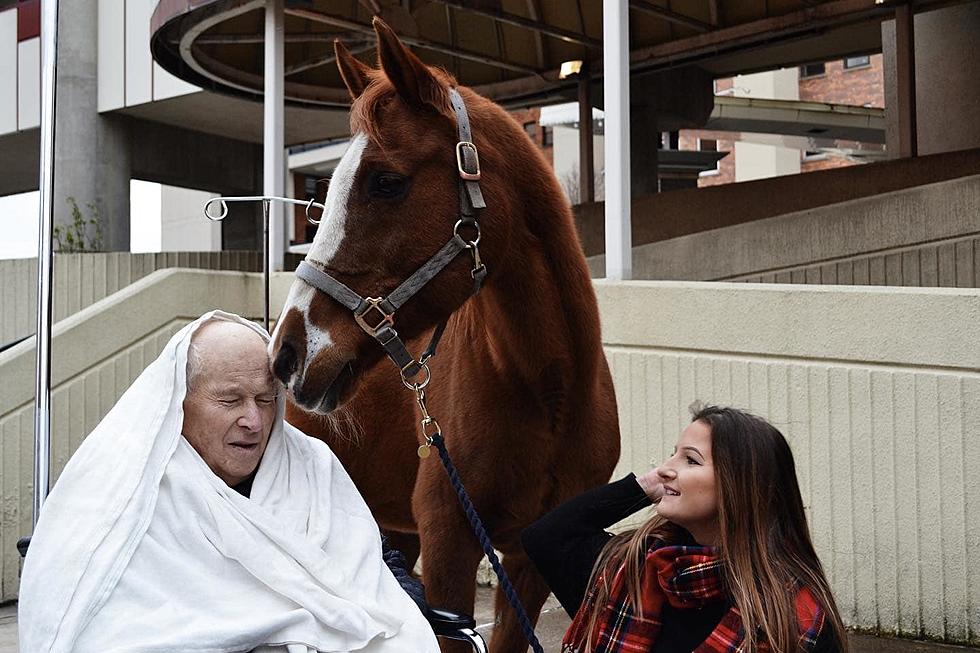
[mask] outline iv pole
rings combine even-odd
[[[227,216],[228,212],[227,202],[254,202],[261,201],[263,205],[263,250],[264,328],[269,332],[270,274],[270,240],[269,236],[270,218],[270,202],[276,201],[288,204],[305,206],[307,220],[313,224],[318,224],[318,220],[311,215],[311,208],[317,208],[323,211],[326,207],[312,198],[304,201],[291,198],[263,195],[265,196],[251,196],[217,197],[211,199],[204,205],[204,216],[213,221],[221,221]],[[220,213],[214,216],[209,210],[213,203],[220,203]]]

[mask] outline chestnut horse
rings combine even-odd
[[[608,480],[620,452],[614,388],[602,348],[596,299],[569,208],[547,161],[505,110],[468,89],[460,88],[482,165],[481,188],[487,204],[478,217],[482,235],[478,248],[488,271],[483,289],[473,296],[473,259],[465,250],[398,310],[394,326],[412,351],[418,351],[436,326],[449,319],[426,389],[429,411],[441,424],[447,447],[533,622],[549,591],[521,548],[520,530],[563,500]],[[426,596],[432,605],[472,613],[475,594],[475,571],[483,555],[437,456],[418,459],[420,409],[377,342],[356,324],[349,310],[307,282],[295,280],[269,346],[276,373],[291,390],[287,419],[309,434],[327,441],[343,462],[382,526],[413,561],[421,553]],[[352,141],[331,179],[324,214],[306,261],[359,293],[383,297],[422,266],[452,236],[460,211],[456,116],[449,97],[457,82],[445,72],[422,64],[381,20],[375,19],[381,69],[369,69],[337,42],[338,67],[353,99],[351,114]],[[527,649],[516,619],[498,589],[492,651],[509,652]]]

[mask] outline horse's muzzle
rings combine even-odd
[[[321,414],[331,413],[344,399],[354,378],[354,370],[352,362],[347,362],[341,367],[336,376],[325,390],[320,390],[313,387],[302,378],[290,376],[293,380],[291,390],[296,404],[305,410]]]

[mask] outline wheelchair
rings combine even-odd
[[[426,617],[436,636],[470,643],[476,653],[487,653],[488,649],[485,640],[476,629],[475,619],[471,616],[429,607],[427,611]],[[30,542],[31,537],[24,537],[17,541],[17,548],[22,558],[26,555]]]

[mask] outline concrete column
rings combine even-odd
[[[269,196],[283,196],[285,181],[284,119],[284,25],[283,0],[267,0],[265,15],[264,109],[263,174],[263,194]],[[287,239],[284,219],[285,207],[281,202],[274,202],[270,204],[269,246],[268,270],[282,270]]]
[[[98,2],[60,2],[59,8],[58,89],[56,120],[54,197],[55,223],[66,226],[73,218],[67,198],[73,197],[86,218],[94,217],[89,205],[93,205],[100,218],[103,235],[103,249],[111,251],[128,251],[130,246],[129,182],[130,178],[130,138],[125,118],[100,115],[97,109],[97,20]]]
[[[980,3],[973,2],[914,14],[914,94],[917,155],[925,155],[980,147],[980,122],[977,118],[976,109],[980,104],[980,82],[974,62],[980,61]],[[900,153],[901,118],[893,108],[899,106],[899,55],[895,20],[882,22],[886,120],[886,147],[892,157]]]
[[[630,279],[632,275],[630,163],[630,107],[629,42],[629,17],[627,0],[603,0],[604,89],[605,113],[605,246],[606,278],[619,280]]]
[[[591,76],[587,70],[583,70],[578,83],[579,123],[579,203],[593,203],[595,195],[594,159],[592,105],[590,89],[591,83]]]

